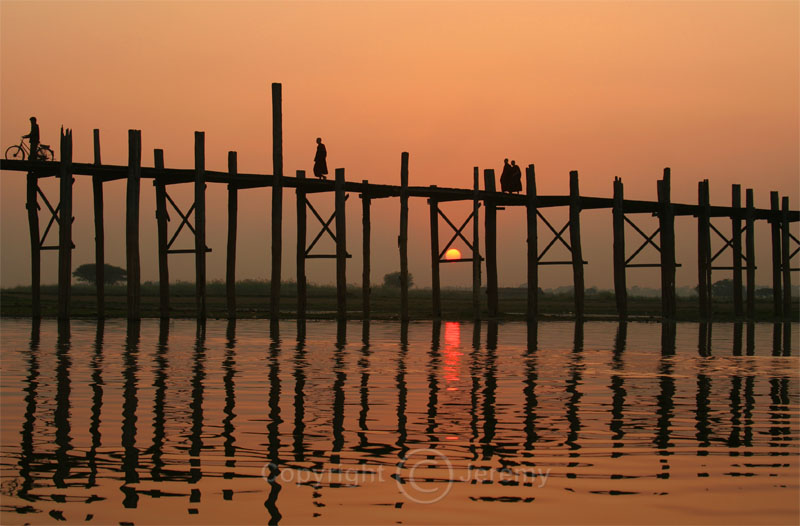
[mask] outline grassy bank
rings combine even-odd
[[[237,283],[237,318],[264,318],[270,315],[269,282],[248,280]],[[308,285],[308,318],[334,318],[336,313],[336,286]],[[473,318],[471,290],[466,289],[443,289],[442,294],[442,318],[468,320]],[[7,317],[28,317],[31,312],[30,287],[18,287],[0,290],[0,315]],[[372,318],[377,319],[397,319],[399,310],[399,290],[395,288],[374,287],[371,296]],[[170,285],[171,316],[194,318],[195,312],[194,283],[180,282]],[[500,317],[504,319],[524,319],[527,303],[526,290],[519,288],[501,288],[500,293]],[[573,300],[571,294],[540,294],[540,312],[542,317],[569,318],[573,316]],[[96,318],[95,288],[90,285],[74,285],[72,289],[72,316],[78,318]],[[586,295],[585,311],[588,318],[616,318],[614,294],[606,291]],[[207,283],[207,307],[209,318],[226,318],[227,314],[224,282],[216,281]],[[661,306],[660,298],[646,297],[629,297],[629,314],[632,318],[655,319],[660,318]],[[411,319],[429,319],[431,315],[431,289],[410,289],[409,294],[409,310]],[[126,317],[126,285],[106,286],[106,317]],[[159,292],[157,283],[147,282],[142,285],[141,312],[143,317],[159,317]],[[291,318],[296,316],[296,284],[288,281],[281,286],[281,317]],[[46,317],[55,317],[57,312],[57,285],[44,285],[41,290],[42,314]],[[698,320],[697,298],[677,298],[677,320]],[[348,317],[356,319],[361,318],[361,288],[354,285],[348,287]],[[714,303],[714,319],[734,320],[733,306],[729,298],[717,298]],[[771,299],[757,299],[756,304],[756,320],[773,320]],[[798,301],[793,301],[793,319],[798,319]],[[481,293],[484,318],[486,314],[486,296]]]

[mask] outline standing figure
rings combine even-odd
[[[512,177],[512,168],[509,164],[507,157],[504,161],[504,166],[500,178],[501,193],[510,192],[510,185]]]
[[[29,138],[30,145],[30,149],[29,160],[36,160],[38,156],[38,150],[40,142],[39,129],[37,122],[36,117],[30,117],[31,129],[30,133],[22,137],[25,138]]]
[[[317,147],[316,154],[315,154],[313,171],[315,176],[321,179],[326,179],[325,175],[328,174],[327,162],[326,161],[327,153],[325,145],[322,143],[321,138],[316,138]]]
[[[521,178],[522,176],[520,167],[512,159],[511,164],[511,173],[509,189],[510,192],[516,192],[518,193],[522,191],[522,185]]]

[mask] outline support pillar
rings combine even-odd
[[[335,169],[335,186],[336,240],[336,264],[337,298],[337,318],[340,320],[346,320],[346,248],[346,227],[345,204],[345,171],[342,167]]]
[[[777,318],[781,317],[783,313],[781,269],[782,265],[781,230],[781,215],[778,191],[771,191],[770,196],[771,213],[770,215],[772,250],[772,285],[773,307],[773,315]]]
[[[195,252],[196,274],[196,311],[198,320],[204,321],[207,317],[206,294],[206,235],[205,192],[206,187],[205,164],[205,149],[204,132],[195,132],[195,173],[194,190],[195,212]]]
[[[472,292],[473,314],[474,321],[480,320],[481,314],[481,301],[480,297],[481,281],[481,262],[479,236],[479,211],[480,207],[479,192],[479,168],[474,166],[473,173],[473,221],[472,266]]]
[[[362,180],[363,189],[361,197],[362,201],[362,316],[366,325],[371,315],[370,303],[371,287],[371,209],[371,199],[368,190],[368,180]]]
[[[59,175],[60,180],[59,243],[58,276],[58,319],[67,321],[70,317],[71,291],[71,284],[72,220],[72,186],[73,182],[72,165],[72,132],[68,128],[65,132],[62,128],[60,140],[60,152]]]
[[[781,242],[783,290],[783,318],[786,320],[792,320],[791,268],[790,263],[791,256],[790,245],[789,196],[782,196],[781,225]],[[785,338],[784,343],[785,351],[789,349],[789,338]],[[785,323],[785,328],[788,330],[789,325]]]
[[[41,257],[39,223],[38,212],[39,208],[38,201],[38,179],[36,173],[32,172],[27,172],[26,205],[28,218],[31,255],[31,294],[32,308],[31,315],[33,319],[37,319],[41,317],[40,289],[41,271]]]
[[[624,190],[621,178],[615,177],[613,188],[613,252],[614,278],[615,296],[618,315],[622,321],[627,318],[627,297],[626,274],[625,240],[624,221]]]
[[[698,245],[698,280],[699,314],[702,320],[708,320],[711,315],[711,297],[712,293],[711,286],[711,266],[709,192],[708,180],[703,180],[698,183],[698,233],[697,237]]]
[[[139,228],[140,181],[141,177],[141,130],[129,130],[129,155],[127,175],[126,208],[126,241],[127,283],[127,302],[128,320],[140,320],[140,290],[141,284],[140,269]]]
[[[737,318],[741,318],[744,313],[742,297],[742,244],[741,225],[742,221],[741,214],[741,186],[735,183],[732,187],[732,205],[733,209],[732,220],[732,239],[733,261],[733,285],[734,313]]]
[[[747,284],[746,307],[746,311],[748,319],[753,319],[755,315],[755,272],[756,268],[755,253],[754,211],[754,204],[753,189],[746,189],[746,209],[745,213],[746,229],[746,255],[747,263],[746,278]]]
[[[484,188],[487,194],[485,201],[486,212],[485,213],[485,245],[486,259],[488,315],[490,319],[496,318],[498,314],[498,305],[499,301],[498,294],[497,253],[496,231],[497,223],[496,216],[497,212],[494,198],[493,196],[496,192],[495,174],[493,169],[484,169]]]
[[[160,149],[154,149],[154,165],[157,171],[155,175],[156,203],[156,211],[158,246],[159,284],[159,303],[160,317],[164,319],[168,318],[170,310],[168,256],[168,229],[167,224],[169,219],[166,202],[166,189],[164,181],[164,173],[160,171],[164,169],[164,152]]]
[[[273,173],[272,196],[272,250],[270,318],[275,321],[279,319],[280,315],[281,258],[282,246],[282,198],[283,176],[282,109],[282,89],[280,83],[272,83],[273,138]]]
[[[104,226],[103,177],[95,173],[92,178],[95,234],[95,268],[96,290],[96,302],[97,318],[101,319],[105,317],[105,303],[104,299],[105,293],[104,287],[105,283],[104,267],[105,263],[104,254]],[[100,136],[99,129],[93,129],[94,165],[99,167],[101,163]]]
[[[526,170],[526,212],[527,234],[527,320],[532,321],[536,319],[539,313],[538,278],[538,252],[537,197],[535,170],[534,164],[530,164]]]
[[[229,321],[236,318],[236,254],[238,219],[238,189],[235,181],[238,170],[238,163],[237,152],[233,151],[228,151],[228,173],[232,180],[228,185],[228,226],[226,256],[226,301]]]
[[[674,233],[674,214],[671,203],[670,168],[665,168],[662,180],[658,181],[659,218],[660,234],[661,260],[662,317],[672,319],[675,315],[675,242]]]
[[[401,296],[400,315],[401,321],[409,321],[408,302],[408,263],[407,250],[408,228],[408,200],[409,196],[408,187],[408,172],[409,156],[408,152],[402,152],[401,157],[401,177],[400,200],[400,234],[398,238],[398,242],[400,255],[400,292]]]
[[[307,209],[306,205],[305,174],[305,170],[297,170],[296,175],[297,179],[296,196],[297,235],[296,248],[296,274],[297,314],[298,318],[305,318],[307,309],[306,268],[306,260],[305,256],[307,227],[306,216]]]
[[[580,216],[581,204],[579,190],[578,171],[570,171],[570,206],[569,210],[570,220],[570,241],[572,257],[575,312],[576,319],[582,319],[584,315],[584,274],[582,253],[580,231]]]
[[[438,203],[436,199],[432,197],[428,200],[430,215],[430,238],[431,260],[431,269],[432,311],[432,316],[435,321],[441,318],[440,274],[439,244],[438,233]],[[431,189],[437,188],[432,185]]]

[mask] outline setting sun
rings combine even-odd
[[[458,249],[454,248],[448,249],[444,256],[445,260],[460,260],[461,258],[461,253]]]

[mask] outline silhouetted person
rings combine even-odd
[[[326,179],[325,175],[328,174],[327,162],[326,161],[327,153],[325,145],[322,143],[321,138],[316,138],[317,148],[314,160],[314,164],[313,171],[315,176],[321,179]]]
[[[30,144],[30,149],[29,160],[33,160],[37,159],[38,155],[38,150],[40,142],[39,129],[36,118],[34,117],[30,117],[31,129],[30,133],[22,137],[25,138],[29,138]]]
[[[507,157],[504,161],[504,166],[501,175],[500,180],[501,192],[510,192],[510,184],[512,176],[512,168],[509,164]]]
[[[512,159],[511,164],[511,174],[509,188],[509,192],[522,192],[522,187],[521,178],[522,176],[520,167]]]

